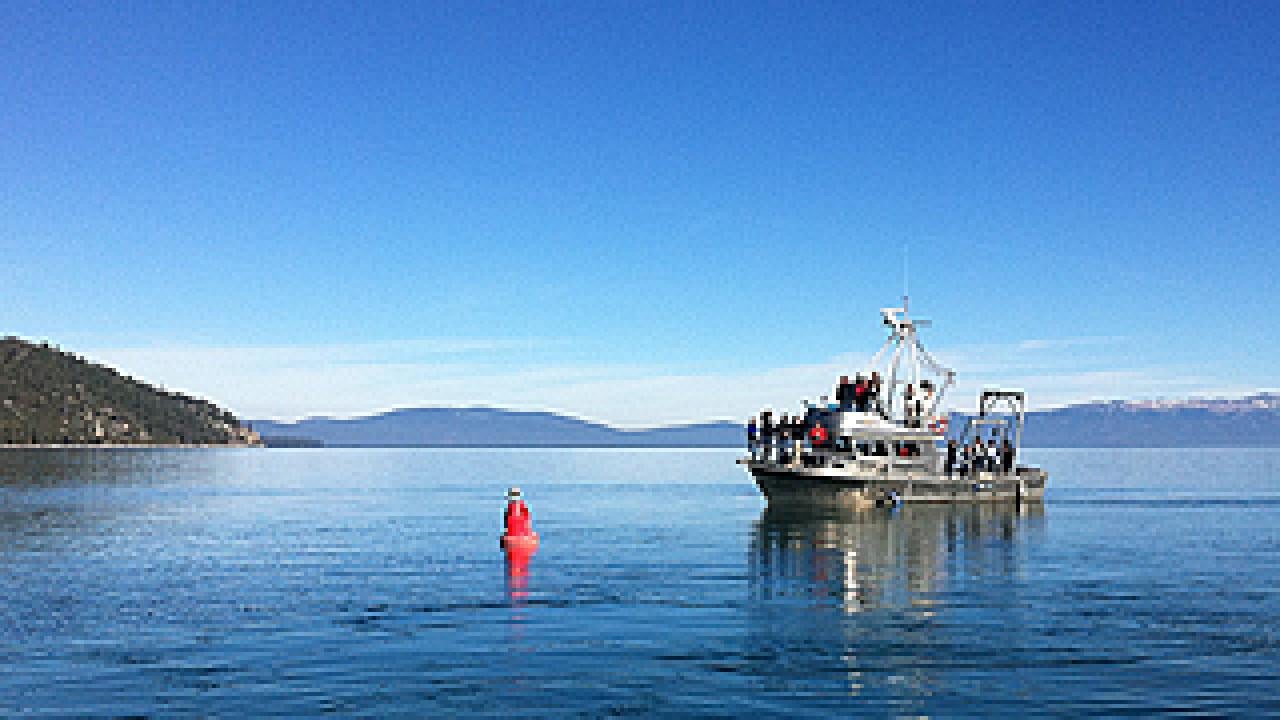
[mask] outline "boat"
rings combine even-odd
[[[770,505],[803,505],[858,508],[920,502],[1041,502],[1048,479],[1043,469],[1018,463],[1025,424],[1026,393],[1019,389],[985,388],[979,395],[976,413],[941,413],[944,395],[955,383],[956,374],[927,351],[917,333],[930,322],[910,318],[906,296],[901,307],[880,309],[889,336],[854,383],[842,378],[834,402],[805,403],[804,414],[775,418],[766,410],[748,428],[748,455],[737,461],[748,469]]]

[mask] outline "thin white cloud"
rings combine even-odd
[[[1073,348],[1112,345],[1127,340],[1122,336],[1080,336],[1076,337],[1042,339],[1031,339],[1023,340],[1013,344],[1014,348],[1023,351],[1063,350]]]

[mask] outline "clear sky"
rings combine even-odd
[[[747,415],[762,405],[792,408],[871,356],[883,339],[877,309],[897,302],[903,290],[903,247],[909,247],[912,308],[936,322],[924,340],[963,380],[957,406],[981,383],[1023,385],[1037,406],[1094,399],[1242,393],[1277,386],[1280,225],[1280,4],[1164,1],[1145,3],[770,3],[0,3],[0,333],[48,340],[156,383],[208,397],[249,418],[361,414],[398,406],[474,404],[555,409],[629,426]]]

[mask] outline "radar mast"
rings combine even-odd
[[[945,366],[926,350],[919,338],[917,329],[932,325],[928,320],[911,318],[909,314],[909,296],[904,294],[901,308],[881,308],[883,323],[889,331],[889,337],[868,364],[867,373],[877,372],[882,379],[881,397],[883,403],[882,412],[886,419],[904,421],[908,419],[907,394],[910,387],[914,400],[922,401],[921,418],[936,416],[944,394],[955,382],[955,372]]]

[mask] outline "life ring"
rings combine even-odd
[[[935,417],[929,427],[932,431],[943,433],[947,432],[948,423],[948,419],[944,417]]]
[[[824,443],[827,438],[827,432],[824,427],[820,425],[815,425],[810,431],[810,437],[813,442],[818,443]]]

